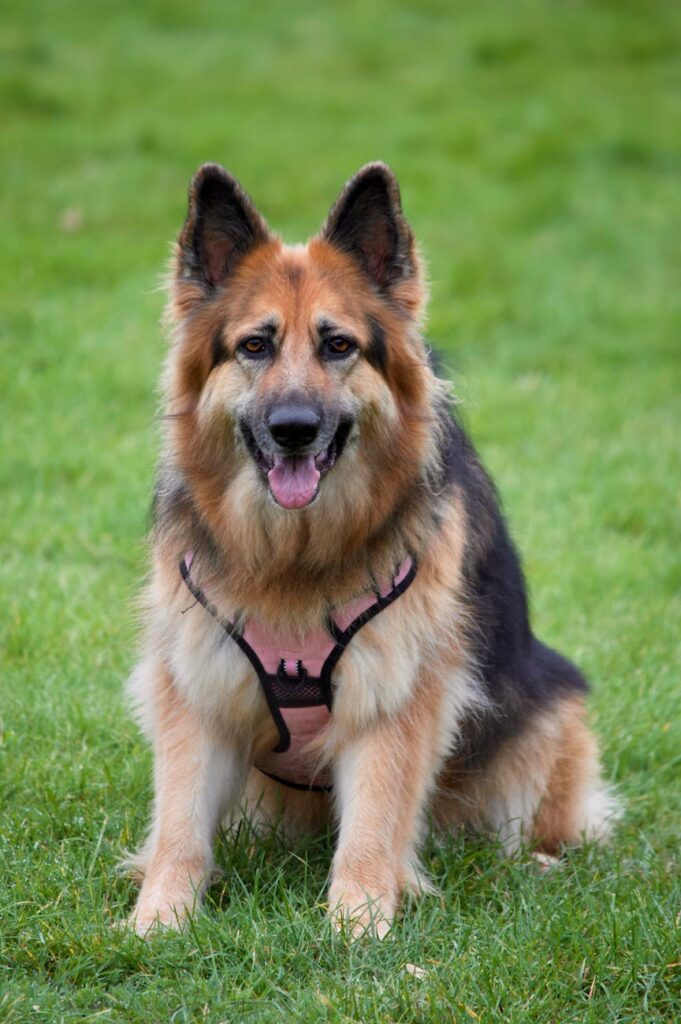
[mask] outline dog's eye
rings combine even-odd
[[[351,355],[356,349],[356,343],[351,339],[347,337],[338,335],[325,340],[323,350],[328,359],[341,358]]]
[[[267,339],[256,337],[251,337],[242,341],[238,347],[240,352],[251,358],[265,358],[271,353],[271,342]]]

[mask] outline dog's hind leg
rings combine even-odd
[[[472,774],[457,773],[454,766],[439,798],[436,816],[441,825],[464,824],[492,833],[499,838],[505,851],[512,856],[523,844],[543,854],[556,855],[564,847],[586,840],[605,839],[618,815],[618,803],[601,778],[596,740],[586,724],[583,696],[573,695],[558,700],[549,708],[535,714],[519,734],[506,742],[489,763]]]
[[[200,897],[210,876],[213,865],[213,840],[220,821],[228,806],[240,798],[245,778],[244,757],[218,740],[176,692],[170,672],[156,665],[154,687],[154,729],[155,793],[152,827],[142,855],[138,862],[144,876],[136,907],[130,921],[140,935],[144,935],[155,925],[179,927]]]
[[[560,733],[554,758],[548,773],[546,789],[533,823],[533,840],[538,849],[544,853],[555,854],[564,846],[575,845],[583,841],[605,841],[621,813],[619,803],[612,791],[602,780],[597,744],[595,738],[585,723],[585,711],[581,697],[564,701],[559,711]]]
[[[550,708],[536,714],[519,734],[506,742],[493,760],[474,776],[459,781],[459,798],[455,805],[464,810],[461,816],[465,822],[496,834],[508,854],[514,854],[523,845],[543,854],[557,855],[563,847],[576,845],[585,840],[602,840],[606,838],[614,820],[618,817],[618,804],[601,778],[596,740],[585,722],[584,698],[581,694],[561,698]]]

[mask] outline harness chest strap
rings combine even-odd
[[[255,767],[285,785],[306,790],[327,790],[331,786],[327,769],[315,770],[314,761],[306,751],[310,742],[316,737],[327,722],[333,706],[332,672],[350,641],[359,629],[406,591],[416,576],[416,565],[412,557],[405,558],[390,584],[377,584],[373,592],[364,594],[337,610],[334,618],[329,618],[326,629],[309,634],[302,643],[283,637],[258,620],[250,619],[240,634],[229,620],[224,620],[191,575],[193,552],[189,552],[180,560],[180,572],[185,583],[193,595],[220,624],[248,658],[258,677],[271,714],[279,733],[279,741],[276,747],[258,760]]]

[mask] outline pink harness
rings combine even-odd
[[[365,594],[336,611],[335,618],[328,617],[327,628],[309,635],[303,644],[287,641],[258,620],[249,620],[240,634],[232,623],[220,617],[219,613],[190,575],[194,552],[189,552],[180,560],[180,572],[185,583],[194,596],[220,624],[248,658],[257,674],[272,717],[279,731],[279,743],[256,762],[255,767],[277,781],[294,788],[308,790],[329,790],[330,778],[327,770],[317,768],[308,751],[309,745],[329,720],[333,702],[332,672],[351,639],[362,626],[399,597],[413,583],[417,567],[411,557],[406,558],[389,585],[376,585],[371,593]]]

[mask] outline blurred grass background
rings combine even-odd
[[[0,1021],[221,1021],[675,1021],[679,1018],[678,937],[680,530],[681,6],[661,0],[421,2],[277,3],[7,1],[0,12],[0,214],[1,572],[3,888],[0,897]],[[444,895],[409,910],[393,939],[349,950],[329,934],[320,907],[330,852],[328,836],[301,853],[239,839],[220,851],[228,875],[188,934],[144,944],[108,927],[130,908],[132,886],[113,874],[117,856],[142,838],[150,793],[150,758],[122,707],[121,683],[132,662],[135,635],[132,598],[144,565],[144,536],[155,448],[155,384],[162,359],[160,274],[184,214],[188,179],[200,162],[217,159],[235,172],[275,228],[294,241],[316,230],[345,179],[370,158],[387,160],[401,178],[404,206],[429,260],[432,289],[429,338],[447,354],[466,421],[499,486],[527,566],[538,633],[576,658],[595,683],[591,702],[608,772],[622,788],[628,815],[610,852],[580,851],[557,878],[539,879],[518,864],[501,864],[486,844],[430,840],[425,858]],[[425,978],[408,973],[407,962],[426,968]]]

